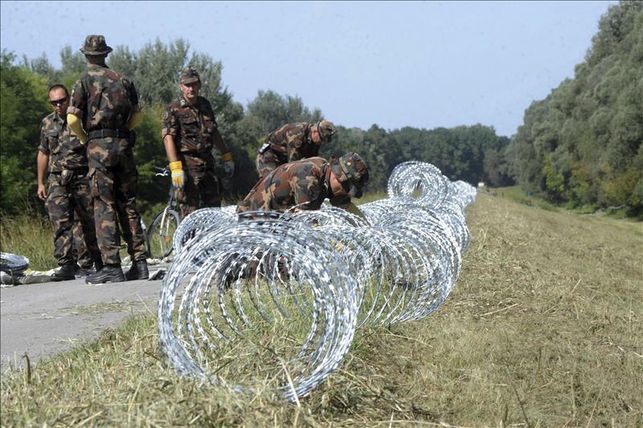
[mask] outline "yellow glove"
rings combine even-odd
[[[176,188],[183,188],[185,179],[185,174],[183,170],[181,161],[173,161],[175,162],[170,162],[169,166],[171,171],[172,184]]]
[[[79,139],[82,144],[86,144],[88,138],[87,134],[82,127],[81,122],[77,116],[73,114],[67,114],[67,121],[68,125],[71,130]]]

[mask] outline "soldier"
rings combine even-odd
[[[43,119],[37,157],[37,196],[42,200],[46,200],[45,204],[53,226],[54,234],[54,255],[60,267],[50,278],[54,281],[73,280],[78,269],[77,256],[74,251],[74,240],[79,238],[84,241],[85,252],[90,254],[89,260],[85,260],[83,268],[91,269],[95,262],[97,271],[102,266],[100,253],[96,241],[92,204],[89,185],[86,147],[70,132],[65,115],[69,102],[69,94],[65,85],[55,84],[49,88],[48,97],[54,111]],[[82,233],[74,238],[74,232],[76,223],[80,223]],[[45,186],[45,177],[48,169],[47,188]]]
[[[71,103],[67,111],[69,126],[87,146],[90,182],[93,200],[97,240],[102,255],[103,269],[87,277],[86,282],[91,284],[148,278],[144,235],[139,214],[135,202],[138,174],[132,151],[134,136],[130,130],[140,123],[142,116],[138,103],[138,96],[134,84],[120,74],[108,68],[105,63],[106,56],[112,51],[102,35],[88,35],[81,50],[86,58],[88,68],[76,83],[72,92]],[[131,269],[123,276],[119,252],[120,242],[119,225],[133,263]]]
[[[286,163],[306,158],[318,156],[321,144],[331,142],[332,137],[336,132],[333,123],[327,120],[322,120],[316,123],[293,123],[284,125],[267,136],[266,141],[259,150],[256,160],[256,167],[260,179],[279,166]]]
[[[192,68],[188,67],[181,72],[179,79],[180,97],[168,105],[163,120],[162,136],[171,172],[176,201],[178,202],[182,218],[200,207],[221,207],[221,178],[216,176],[213,149],[218,150],[224,163],[224,174],[229,178],[234,174],[234,163],[232,154],[220,135],[210,102],[206,99],[198,95],[201,85],[199,74]]]
[[[237,205],[237,213],[242,213],[248,211],[283,211],[314,210],[319,209],[325,198],[329,197],[331,204],[355,211],[356,207],[351,203],[350,197],[362,197],[362,189],[368,180],[368,170],[364,160],[356,153],[352,152],[338,158],[332,158],[328,160],[318,157],[304,159],[279,166],[258,182],[244,199]]]

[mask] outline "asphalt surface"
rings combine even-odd
[[[156,314],[158,300],[162,284],[162,280],[138,280],[126,282],[95,285],[85,284],[84,277],[69,281],[19,285],[0,289],[0,365],[2,372],[13,368],[22,367],[25,361],[23,355],[27,354],[32,364],[39,360],[96,338],[107,328],[116,326],[130,315],[146,312]],[[167,265],[150,266],[150,274],[159,269],[167,269]]]

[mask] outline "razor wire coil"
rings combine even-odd
[[[464,182],[450,182],[433,164],[411,161],[396,166],[388,180],[388,198],[359,205],[364,217],[324,204],[320,210],[293,213],[260,212],[235,215],[233,207],[201,209],[182,220],[174,236],[175,259],[164,280],[158,311],[160,341],[165,354],[178,372],[229,387],[234,391],[255,390],[268,381],[274,391],[290,400],[306,395],[336,369],[351,345],[357,326],[387,324],[419,319],[428,316],[444,302],[453,288],[460,272],[462,255],[470,240],[463,210],[475,200],[476,189]],[[240,351],[257,355],[254,367],[241,367]]]

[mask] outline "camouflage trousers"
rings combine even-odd
[[[78,215],[76,214],[73,229],[72,227],[73,245],[73,254],[79,266],[86,269],[91,268],[94,264],[94,259],[85,242],[82,224]],[[91,219],[92,227],[95,233],[93,213],[93,206]],[[99,261],[101,259],[98,247],[96,247],[98,259]],[[89,184],[87,187],[89,192]]]
[[[257,172],[260,180],[280,165],[286,163],[271,150],[267,150],[262,153],[257,154],[256,161],[255,160]]]
[[[48,195],[45,205],[52,223],[54,232],[54,255],[59,265],[72,264],[80,261],[84,267],[89,267],[95,262],[100,262],[101,258],[96,239],[92,203],[88,179],[85,172],[81,173],[76,172],[69,176],[64,176],[68,173],[51,173],[48,178]]]
[[[88,156],[91,191],[94,204],[94,215],[97,241],[104,265],[120,265],[121,261],[119,253],[120,243],[119,228],[127,244],[127,250],[133,261],[145,260],[147,256],[141,218],[136,208],[136,197],[138,181],[138,173],[131,148],[127,139],[109,138],[93,139],[88,142]]]
[[[196,156],[184,155],[180,157],[185,169],[185,180],[183,188],[179,189],[174,189],[174,197],[179,206],[181,218],[185,218],[189,214],[198,209],[208,207],[221,207],[221,190],[220,185],[221,181],[215,172],[214,163],[214,159],[211,155],[205,156]]]

